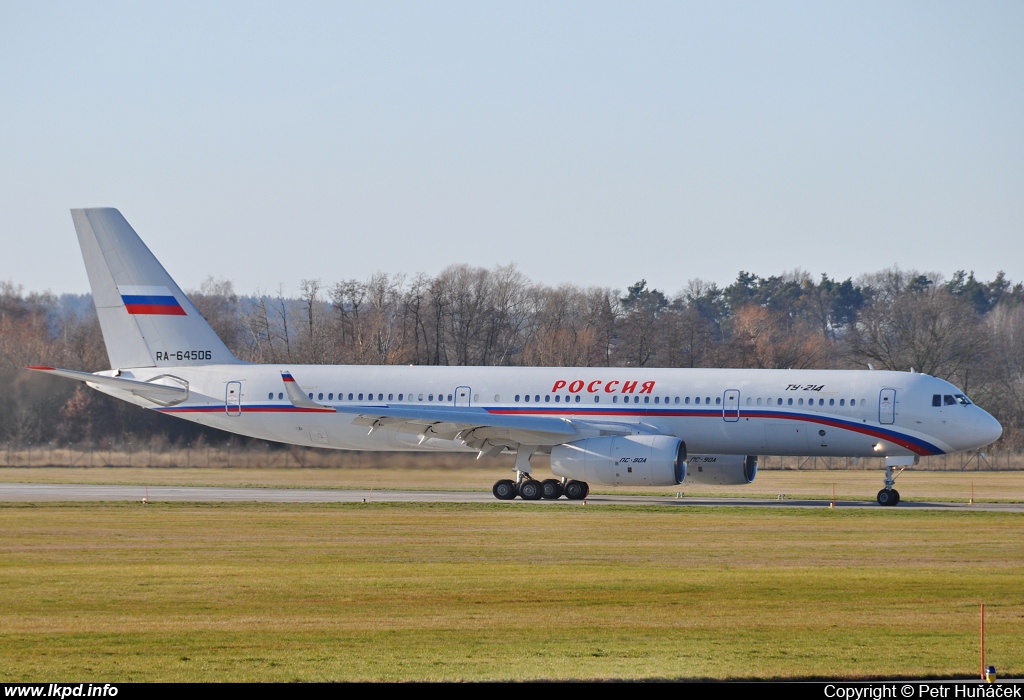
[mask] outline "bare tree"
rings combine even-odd
[[[900,276],[897,271],[886,271],[885,284],[876,288],[876,297],[862,312],[846,339],[851,357],[862,366],[872,365],[880,368],[905,371],[911,369],[958,382],[967,391],[972,371],[986,352],[988,337],[973,309],[965,300],[954,296],[924,275]]]
[[[241,357],[245,351],[246,324],[239,311],[239,300],[231,281],[223,279],[215,279],[211,276],[204,281],[199,290],[188,292],[189,299],[233,354]]]

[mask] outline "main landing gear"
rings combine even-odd
[[[540,481],[533,478],[529,460],[536,448],[531,446],[522,445],[517,449],[515,462],[516,480],[503,479],[496,482],[492,488],[493,495],[500,500],[513,500],[518,496],[524,500],[531,501],[543,499],[556,500],[563,496],[570,500],[583,500],[589,493],[589,486],[586,482],[566,479],[547,479]]]
[[[509,479],[503,479],[496,482],[491,490],[495,497],[501,500],[514,500],[517,496],[525,500],[556,500],[564,496],[569,500],[581,500],[586,498],[589,493],[589,485],[585,482],[573,480],[546,479],[542,481],[534,480],[531,475],[519,472],[516,481]]]

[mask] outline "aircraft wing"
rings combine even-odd
[[[180,379],[166,376],[147,382],[124,378],[107,376],[85,372],[42,366],[30,366],[25,369],[44,372],[97,386],[107,386],[134,394],[158,404],[166,406],[180,403],[188,398],[189,392],[187,383]],[[169,383],[158,383],[164,379]]]
[[[370,431],[385,429],[422,436],[422,440],[433,438],[459,441],[486,454],[496,454],[506,447],[513,448],[522,444],[547,446],[564,443],[578,437],[580,432],[567,420],[552,417],[493,414],[485,409],[454,407],[398,406],[382,405],[378,406],[336,406],[337,412],[356,414],[353,424],[367,426]]]

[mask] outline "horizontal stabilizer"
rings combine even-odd
[[[163,375],[147,382],[130,379],[57,368],[41,366],[29,366],[29,370],[39,371],[99,386],[106,386],[128,392],[158,404],[166,406],[178,404],[186,400],[189,394],[188,385],[185,380],[167,375]],[[168,383],[155,383],[162,380]]]

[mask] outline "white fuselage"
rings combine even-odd
[[[601,426],[622,426],[682,438],[690,453],[877,457],[940,454],[978,448],[998,438],[1002,428],[988,413],[963,399],[950,403],[947,397],[962,397],[962,392],[948,382],[927,375],[889,371],[372,366],[228,365],[146,368],[121,372],[121,376],[144,381],[170,374],[188,382],[188,400],[171,407],[155,407],[151,402],[110,387],[96,386],[99,390],[144,406],[230,432],[278,442],[337,449],[462,451],[470,449],[457,440],[429,438],[391,430],[370,430],[353,422],[363,409],[372,415],[374,408],[416,406],[444,411],[469,409],[495,415],[560,417],[578,427],[580,436],[600,434]],[[304,395],[338,412],[314,412],[292,404],[283,386],[282,371],[290,371]]]

